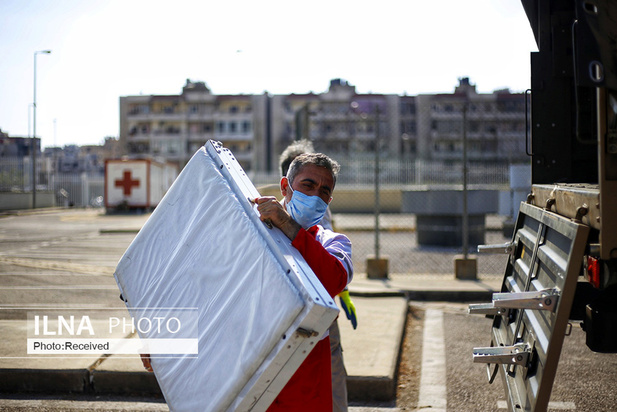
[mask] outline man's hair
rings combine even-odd
[[[290,166],[292,162],[298,155],[306,153],[314,153],[314,148],[312,142],[306,139],[302,139],[294,142],[289,145],[283,152],[280,156],[279,162],[281,169],[281,175],[286,176]]]
[[[340,166],[336,161],[321,153],[304,153],[299,155],[292,161],[286,174],[289,184],[291,185],[295,176],[301,171],[304,166],[311,164],[326,168],[332,175],[334,183],[335,185],[340,167]]]

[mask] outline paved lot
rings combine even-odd
[[[69,356],[35,357],[27,353],[27,319],[37,313],[45,313],[63,307],[67,313],[86,313],[95,325],[109,317],[110,310],[129,317],[120,298],[113,274],[116,264],[146,219],[148,215],[107,216],[96,210],[68,210],[0,218],[0,330],[5,337],[0,344],[0,391],[68,392],[129,394],[134,393],[158,393],[158,387],[153,375],[144,371],[138,356]],[[347,364],[350,386],[350,396],[355,398],[394,399],[397,362],[407,309],[406,299],[398,293],[393,296],[373,298],[356,297],[361,326],[358,330],[353,330],[347,321],[341,323],[343,340],[349,360]]]
[[[153,395],[135,398],[118,394],[108,395],[84,391],[84,380],[94,379],[118,389],[118,376],[130,377],[132,388],[151,388],[153,376],[143,372],[138,358],[117,362],[112,359],[70,359],[71,366],[65,369],[57,359],[32,360],[10,356],[24,350],[24,314],[31,310],[22,308],[80,307],[97,312],[122,306],[112,274],[116,263],[147,216],[106,216],[95,210],[75,210],[0,218],[0,332],[3,338],[0,348],[0,379],[6,391],[0,395],[0,409],[9,411],[62,410],[167,410],[167,406]],[[387,280],[369,280],[359,272],[352,286],[359,317],[359,329],[354,331],[345,319],[340,321],[350,382],[357,385],[352,412],[419,410],[478,411],[505,411],[503,387],[500,382],[488,386],[484,366],[471,363],[471,351],[474,346],[486,346],[489,340],[490,321],[482,317],[466,315],[466,304],[429,302],[425,300],[463,300],[473,296],[489,296],[500,284],[500,275],[482,275],[478,282],[457,281],[452,275],[394,274]],[[608,411],[616,410],[617,354],[594,354],[585,347],[583,331],[575,324],[571,336],[566,338],[549,410]],[[69,386],[74,381],[79,386],[51,395],[40,394],[41,387],[60,382]],[[368,401],[375,394],[392,386],[395,392],[392,400]],[[6,392],[7,385],[20,379],[30,383],[29,387]],[[406,306],[404,295],[412,298],[409,314],[405,320]],[[398,349],[403,333],[405,338],[399,365]],[[398,367],[398,377],[391,369]]]

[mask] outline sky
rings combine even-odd
[[[522,92],[530,87],[529,53],[538,50],[520,0],[382,0],[378,1],[316,0],[309,2],[286,0],[0,0],[0,129],[12,136],[29,136],[33,133],[34,63],[36,58],[36,132],[44,147],[55,146],[101,144],[107,136],[119,137],[119,96],[180,94],[187,79],[205,82],[214,94],[259,94],[322,93],[327,91],[331,79],[342,78],[355,86],[358,93],[409,94],[452,93],[460,77],[468,77],[481,93],[507,88],[514,92]],[[42,50],[51,50],[50,54],[34,54]]]

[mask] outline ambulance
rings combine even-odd
[[[178,175],[178,167],[171,163],[158,161],[151,159],[106,159],[105,164],[105,177],[104,202],[107,212],[138,210],[151,211],[156,207]]]

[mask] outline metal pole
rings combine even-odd
[[[309,105],[310,104],[306,103],[302,110],[303,110],[302,116],[303,128],[302,132],[303,136],[304,139],[309,140],[310,140],[309,131]]]
[[[47,54],[51,53],[51,50],[40,50],[34,52],[34,97],[32,101],[32,167],[32,209],[36,209],[36,54],[43,53]]]
[[[463,105],[463,167],[463,214],[462,219],[463,231],[462,238],[464,259],[468,259],[468,243],[469,231],[468,210],[467,175],[468,171],[467,166],[467,135],[466,131],[467,119],[467,105],[465,102]]]
[[[41,51],[34,51],[34,70],[33,93],[33,134],[31,142],[32,154],[31,156],[32,160],[32,208],[35,209],[36,207],[36,107],[36,70],[37,54],[42,53],[48,54],[51,53],[51,50],[43,50]]]
[[[35,209],[36,207],[36,142],[36,76],[36,71],[37,51],[34,54],[34,74],[33,91],[34,89],[33,98],[33,134],[31,142],[31,149],[32,171],[32,208]]]
[[[380,204],[380,200],[379,171],[380,166],[379,163],[379,151],[380,135],[379,131],[380,127],[380,109],[378,104],[376,104],[375,123],[376,123],[375,140],[375,207],[374,211],[375,215],[375,227],[374,231],[375,235],[375,258],[378,259],[380,258],[379,251],[380,253],[379,225]]]

